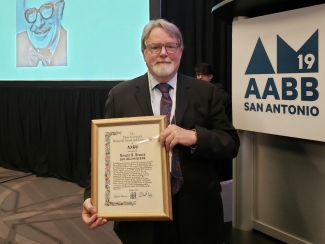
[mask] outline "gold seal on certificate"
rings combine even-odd
[[[108,218],[110,220],[172,220],[172,215],[169,166],[169,158],[165,148],[160,146],[158,139],[159,134],[166,126],[166,120],[165,116],[147,116],[143,117],[137,117],[110,119],[92,120],[91,141],[91,179],[92,189],[91,196],[93,205],[98,209],[98,217]]]

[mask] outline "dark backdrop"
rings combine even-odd
[[[0,167],[26,172],[33,172],[38,176],[47,177],[51,176],[75,182],[80,186],[84,186],[89,170],[90,148],[90,125],[92,119],[99,119],[104,117],[104,105],[109,91],[117,82],[9,82],[0,82]],[[209,0],[161,0],[162,17],[176,24],[180,29],[184,37],[185,48],[180,67],[180,72],[186,75],[194,76],[194,66],[200,62],[208,62],[213,66],[215,73],[215,81],[221,82],[230,94],[231,92],[230,62],[231,40],[231,26],[211,15],[212,4]],[[221,181],[231,179],[231,162],[220,162],[218,170]]]
[[[222,83],[229,94],[231,94],[231,23],[227,23],[213,15],[211,11],[214,5],[214,1],[204,0],[179,0],[175,1],[171,0],[162,0],[162,17],[176,24],[182,32],[185,46],[180,67],[180,72],[186,75],[193,76],[195,75],[194,69],[195,65],[202,62],[206,62],[212,65],[215,74],[214,77],[214,81]]]
[[[39,176],[45,177],[52,176],[61,179],[75,182],[82,187],[87,177],[90,154],[90,131],[91,119],[104,118],[104,106],[108,91],[118,82],[100,83],[95,82],[90,85],[85,82],[33,82],[0,82],[0,167],[26,172],[32,172]]]
[[[212,14],[211,11],[214,5],[214,1],[204,0],[162,0],[162,17],[178,26],[183,36],[185,49],[184,49],[179,71],[184,74],[190,76],[195,76],[194,69],[195,65],[202,62],[206,62],[212,65],[214,73],[213,81],[221,83],[229,95],[231,95],[231,31],[231,23],[223,21]],[[214,162],[220,181],[224,181],[232,179],[232,160]],[[231,121],[231,103],[227,110],[227,114]]]

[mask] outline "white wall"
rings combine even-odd
[[[251,181],[242,174],[236,182],[237,188],[237,195],[240,196],[240,193],[253,191],[251,204],[252,214],[251,218],[253,228],[257,229],[287,243],[310,243],[321,244],[325,242],[325,143],[313,141],[273,135],[249,132],[241,132],[241,138],[245,133],[251,134],[253,139],[248,150],[247,145],[239,150],[247,150],[243,153],[249,154],[253,153],[252,171],[253,179],[252,190],[241,186],[241,181]],[[241,209],[242,201],[240,199],[234,199],[234,205],[236,209]],[[234,216],[234,226],[240,226],[240,221]],[[246,164],[239,159],[236,166]],[[240,216],[244,215],[239,210],[235,215]],[[250,217],[246,215],[246,221]],[[247,177],[251,174],[246,173]]]

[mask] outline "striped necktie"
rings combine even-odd
[[[172,194],[174,195],[178,192],[181,187],[183,183],[183,179],[180,166],[180,163],[179,158],[178,151],[174,146],[172,155],[171,180]],[[172,102],[171,98],[169,94],[169,90],[171,87],[169,84],[165,83],[159,83],[156,87],[161,91],[162,95],[160,103],[160,114],[162,115],[166,115],[167,119],[167,123],[169,126],[171,111],[172,106]],[[173,116],[172,120],[172,124],[175,124],[175,119]]]

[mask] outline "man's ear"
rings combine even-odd
[[[213,74],[212,74],[208,76],[210,80],[211,81],[213,77]]]
[[[143,58],[145,59],[145,55],[146,57],[145,53],[145,49],[142,49]]]

